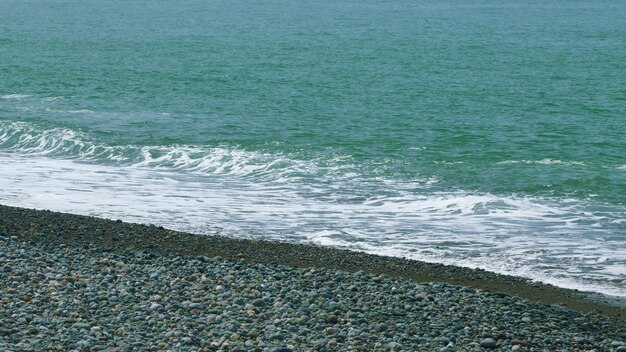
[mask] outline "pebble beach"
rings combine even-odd
[[[81,216],[0,206],[0,351],[491,351],[626,351],[626,329],[623,301],[592,299],[583,293],[477,270],[439,265],[318,247],[185,234],[153,226],[132,224]]]

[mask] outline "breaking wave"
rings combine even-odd
[[[349,156],[329,156],[325,159],[303,160],[292,155],[251,151],[229,146],[218,147],[178,146],[113,146],[100,143],[85,133],[65,128],[42,129],[30,123],[0,121],[0,202],[4,204],[47,209],[164,226],[175,229],[200,233],[219,232],[233,236],[313,243],[395,256],[481,268],[501,273],[522,276],[558,285],[626,297],[626,251],[624,247],[626,228],[626,209],[589,200],[534,197],[514,194],[500,195],[459,190],[442,192],[430,187],[440,181],[432,178],[403,183],[387,178],[368,179],[352,164]]]

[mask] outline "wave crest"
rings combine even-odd
[[[314,161],[304,161],[278,153],[266,153],[245,150],[235,147],[208,147],[175,145],[171,146],[141,146],[135,145],[113,146],[103,145],[90,138],[88,134],[66,128],[41,129],[29,123],[21,122],[0,122],[0,148],[24,154],[30,154],[76,160],[100,162],[106,164],[112,163],[127,166],[146,167],[209,174],[225,174],[266,178],[298,177],[304,175],[325,174],[319,170],[325,167],[327,175],[343,175],[346,179],[353,176],[350,172],[337,172],[337,168],[344,168],[349,166],[332,163],[326,166],[317,165]]]
[[[496,163],[499,164],[521,164],[519,163],[528,164],[553,165],[557,165],[561,164],[566,165],[572,165],[585,166],[585,163],[580,161],[564,161],[556,159],[545,158],[541,160],[507,160]]]
[[[0,96],[0,98],[7,100],[20,100],[26,98],[31,97],[31,95],[25,94],[7,94],[9,95],[4,95]]]

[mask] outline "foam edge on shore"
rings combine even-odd
[[[232,238],[216,235],[211,236],[185,233],[150,225],[126,223],[121,221],[42,210],[27,209],[0,205],[0,235],[14,237],[24,241],[47,241],[63,244],[85,244],[97,246],[103,250],[118,251],[145,251],[155,253],[174,253],[193,256],[222,257],[232,259],[244,259],[249,262],[279,264],[300,267],[318,267],[353,272],[358,270],[414,280],[418,282],[442,282],[516,296],[545,304],[557,304],[577,311],[599,313],[622,323],[626,321],[626,299],[556,287],[552,285],[534,282],[525,278],[497,274],[483,270],[423,262],[401,258],[380,256],[366,253],[319,246]]]

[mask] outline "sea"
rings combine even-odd
[[[615,0],[148,0],[0,0],[0,203],[151,224],[196,233],[313,244],[494,271],[570,288],[626,298],[626,1]]]

